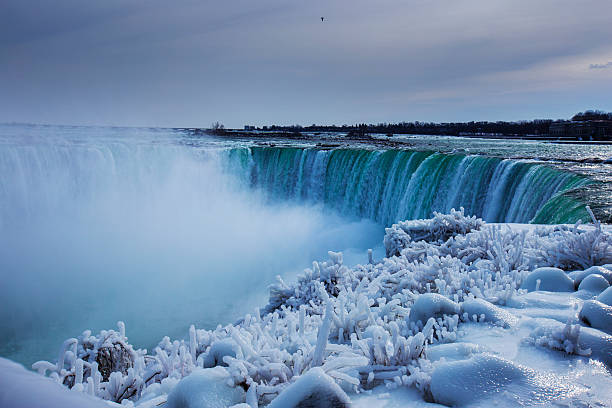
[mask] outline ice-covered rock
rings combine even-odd
[[[574,281],[562,270],[558,268],[548,267],[542,267],[534,270],[526,277],[521,286],[522,289],[527,289],[529,292],[538,290],[554,292],[574,292]]]
[[[609,287],[599,294],[596,300],[609,306],[612,306],[612,287]]]
[[[350,406],[350,400],[348,396],[334,380],[330,376],[326,375],[323,369],[317,367],[311,369],[305,374],[299,377],[296,382],[292,384],[279,394],[271,403],[267,408],[306,408],[310,407],[329,408],[345,408]]]
[[[518,321],[517,317],[497,306],[483,299],[469,299],[461,303],[461,314],[467,313],[468,317],[475,315],[479,317],[484,316],[486,321],[506,327],[514,326]]]
[[[584,303],[579,315],[579,318],[586,324],[592,327],[600,330],[608,334],[612,334],[612,306],[608,306],[608,305],[596,300],[589,300]]]
[[[452,315],[460,313],[460,306],[455,302],[439,294],[433,293],[426,293],[418,296],[410,311],[409,319],[414,322],[419,321],[426,323],[430,317],[436,318],[445,315]]]
[[[582,271],[575,271],[568,274],[569,277],[573,280],[578,287],[582,281],[582,280],[591,275],[597,275],[601,276],[607,280],[608,284],[612,284],[612,272],[608,269],[601,266],[593,266]]]
[[[234,387],[229,385],[232,381],[227,369],[218,366],[213,368],[201,369],[196,370],[186,377],[182,379],[168,396],[166,408],[225,408],[229,406],[245,402],[246,398],[246,392],[240,387]]]
[[[585,277],[580,283],[577,290],[582,290],[588,292],[598,294],[602,292],[610,286],[608,282],[603,276],[596,274],[592,274]]]

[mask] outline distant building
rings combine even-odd
[[[245,131],[252,131],[256,130],[256,127],[254,126],[249,125],[245,125],[244,128]]]
[[[612,140],[612,120],[574,120],[572,121],[567,121],[553,122],[550,126],[549,132],[551,136],[558,137],[575,138],[578,140],[593,140],[608,141]]]

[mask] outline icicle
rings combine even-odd
[[[76,346],[78,343],[77,339],[73,338],[72,338],[65,340],[61,349],[60,352],[57,364],[57,368],[56,369],[59,375],[61,372],[64,368],[64,365],[66,353],[71,346]]]
[[[325,353],[325,349],[327,344],[329,335],[331,328],[333,308],[331,303],[332,302],[328,300],[326,307],[326,311],[321,325],[318,332],[317,341],[316,346],[314,351],[312,367],[316,367],[321,365],[323,361]]]
[[[252,408],[258,408],[257,383],[252,383],[249,388],[246,395],[246,403]]]
[[[299,336],[302,337],[304,336],[304,329],[305,319],[306,309],[305,305],[300,305],[299,314]]]
[[[79,359],[76,360],[75,367],[75,384],[81,384],[83,381],[83,360],[79,358]]]
[[[189,336],[190,340],[189,349],[192,361],[195,365],[196,359],[196,353],[197,345],[196,334],[196,330],[194,325],[191,325],[189,329]]]
[[[123,321],[119,321],[118,320],[117,325],[119,329],[119,332],[122,339],[126,339],[126,335],[125,337],[126,332],[125,328],[125,324]]]

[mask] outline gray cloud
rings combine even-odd
[[[602,0],[569,1],[559,0],[496,2],[441,0],[314,0],[307,2],[279,0],[230,0],[223,2],[208,0],[106,0],[101,2],[4,0],[0,7],[0,121],[22,121],[56,123],[180,126],[207,126],[217,119],[229,126],[272,123],[349,123],[364,121],[510,119],[538,116],[566,117],[588,105],[611,111],[609,96],[612,86],[566,67],[584,65],[610,55],[612,30],[607,19],[612,13],[612,3]],[[550,86],[551,76],[558,79]]]

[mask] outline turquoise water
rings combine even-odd
[[[479,155],[446,154],[427,151],[346,149],[324,150],[313,148],[262,147],[230,149],[226,157],[228,169],[241,177],[244,182],[261,188],[275,199],[289,199],[302,202],[318,202],[343,215],[369,218],[385,225],[401,220],[431,217],[434,211],[447,212],[452,208],[463,207],[467,214],[478,216],[489,222],[550,223],[573,223],[580,219],[589,219],[584,204],[567,193],[594,183],[590,178],[532,161],[504,159]]]

